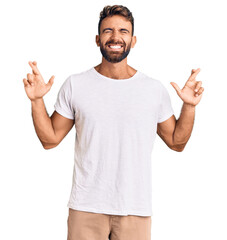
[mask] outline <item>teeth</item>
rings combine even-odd
[[[119,49],[122,47],[120,46],[110,46],[110,48]]]

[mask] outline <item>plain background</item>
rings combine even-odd
[[[31,104],[24,90],[23,79],[31,71],[28,61],[37,61],[40,70],[46,82],[55,74],[55,81],[50,92],[44,98],[48,114],[52,114],[58,91],[65,80],[69,75],[87,70],[101,62],[101,53],[95,42],[98,26],[99,14],[105,5],[121,4],[127,6],[133,13],[135,20],[135,32],[137,43],[128,56],[128,64],[150,76],[160,80],[166,87],[170,95],[176,118],[178,118],[181,110],[182,102],[169,82],[174,81],[182,88],[190,75],[193,68],[202,68],[196,80],[202,81],[205,89],[201,102],[197,105],[194,128],[190,139],[184,151],[179,153],[169,149],[161,139],[157,136],[152,156],[153,204],[152,231],[152,240],[227,239],[227,204],[226,184],[227,180],[226,147],[226,83],[227,43],[226,29],[227,15],[224,1],[191,0],[125,1],[53,1],[13,0],[1,3],[0,16],[1,27],[0,62],[1,91],[0,98],[1,119],[0,184],[1,195],[0,200],[0,239],[47,240],[51,239],[60,240],[66,239],[68,210],[67,205],[71,189],[75,132],[74,127],[56,149],[44,150],[35,133],[31,116]]]

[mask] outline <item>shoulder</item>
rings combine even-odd
[[[89,69],[76,73],[71,74],[70,76],[72,81],[75,80],[80,79],[86,77],[88,77],[92,71],[92,68],[89,68]]]
[[[147,81],[151,83],[157,88],[161,90],[161,89],[165,88],[163,84],[160,80],[157,79],[147,75],[147,74],[144,73],[139,71],[141,77]]]
[[[90,68],[91,69],[86,70],[76,73],[74,73],[70,75],[69,76],[69,77],[65,80],[69,82],[67,83],[72,86],[72,88],[78,87],[82,86],[88,82],[92,75],[92,69]]]

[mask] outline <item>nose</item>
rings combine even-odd
[[[116,30],[115,29],[112,33],[112,36],[115,37],[118,35]]]
[[[118,40],[120,35],[118,31],[114,30],[113,32],[112,30],[112,34],[111,38],[116,39],[118,38]]]
[[[113,31],[111,37],[110,36],[110,41],[113,43],[117,43],[122,44],[123,43],[123,39],[122,41],[120,34],[116,31]]]

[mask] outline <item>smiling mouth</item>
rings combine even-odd
[[[124,47],[121,45],[108,45],[108,48],[114,51],[118,51],[122,49]]]

